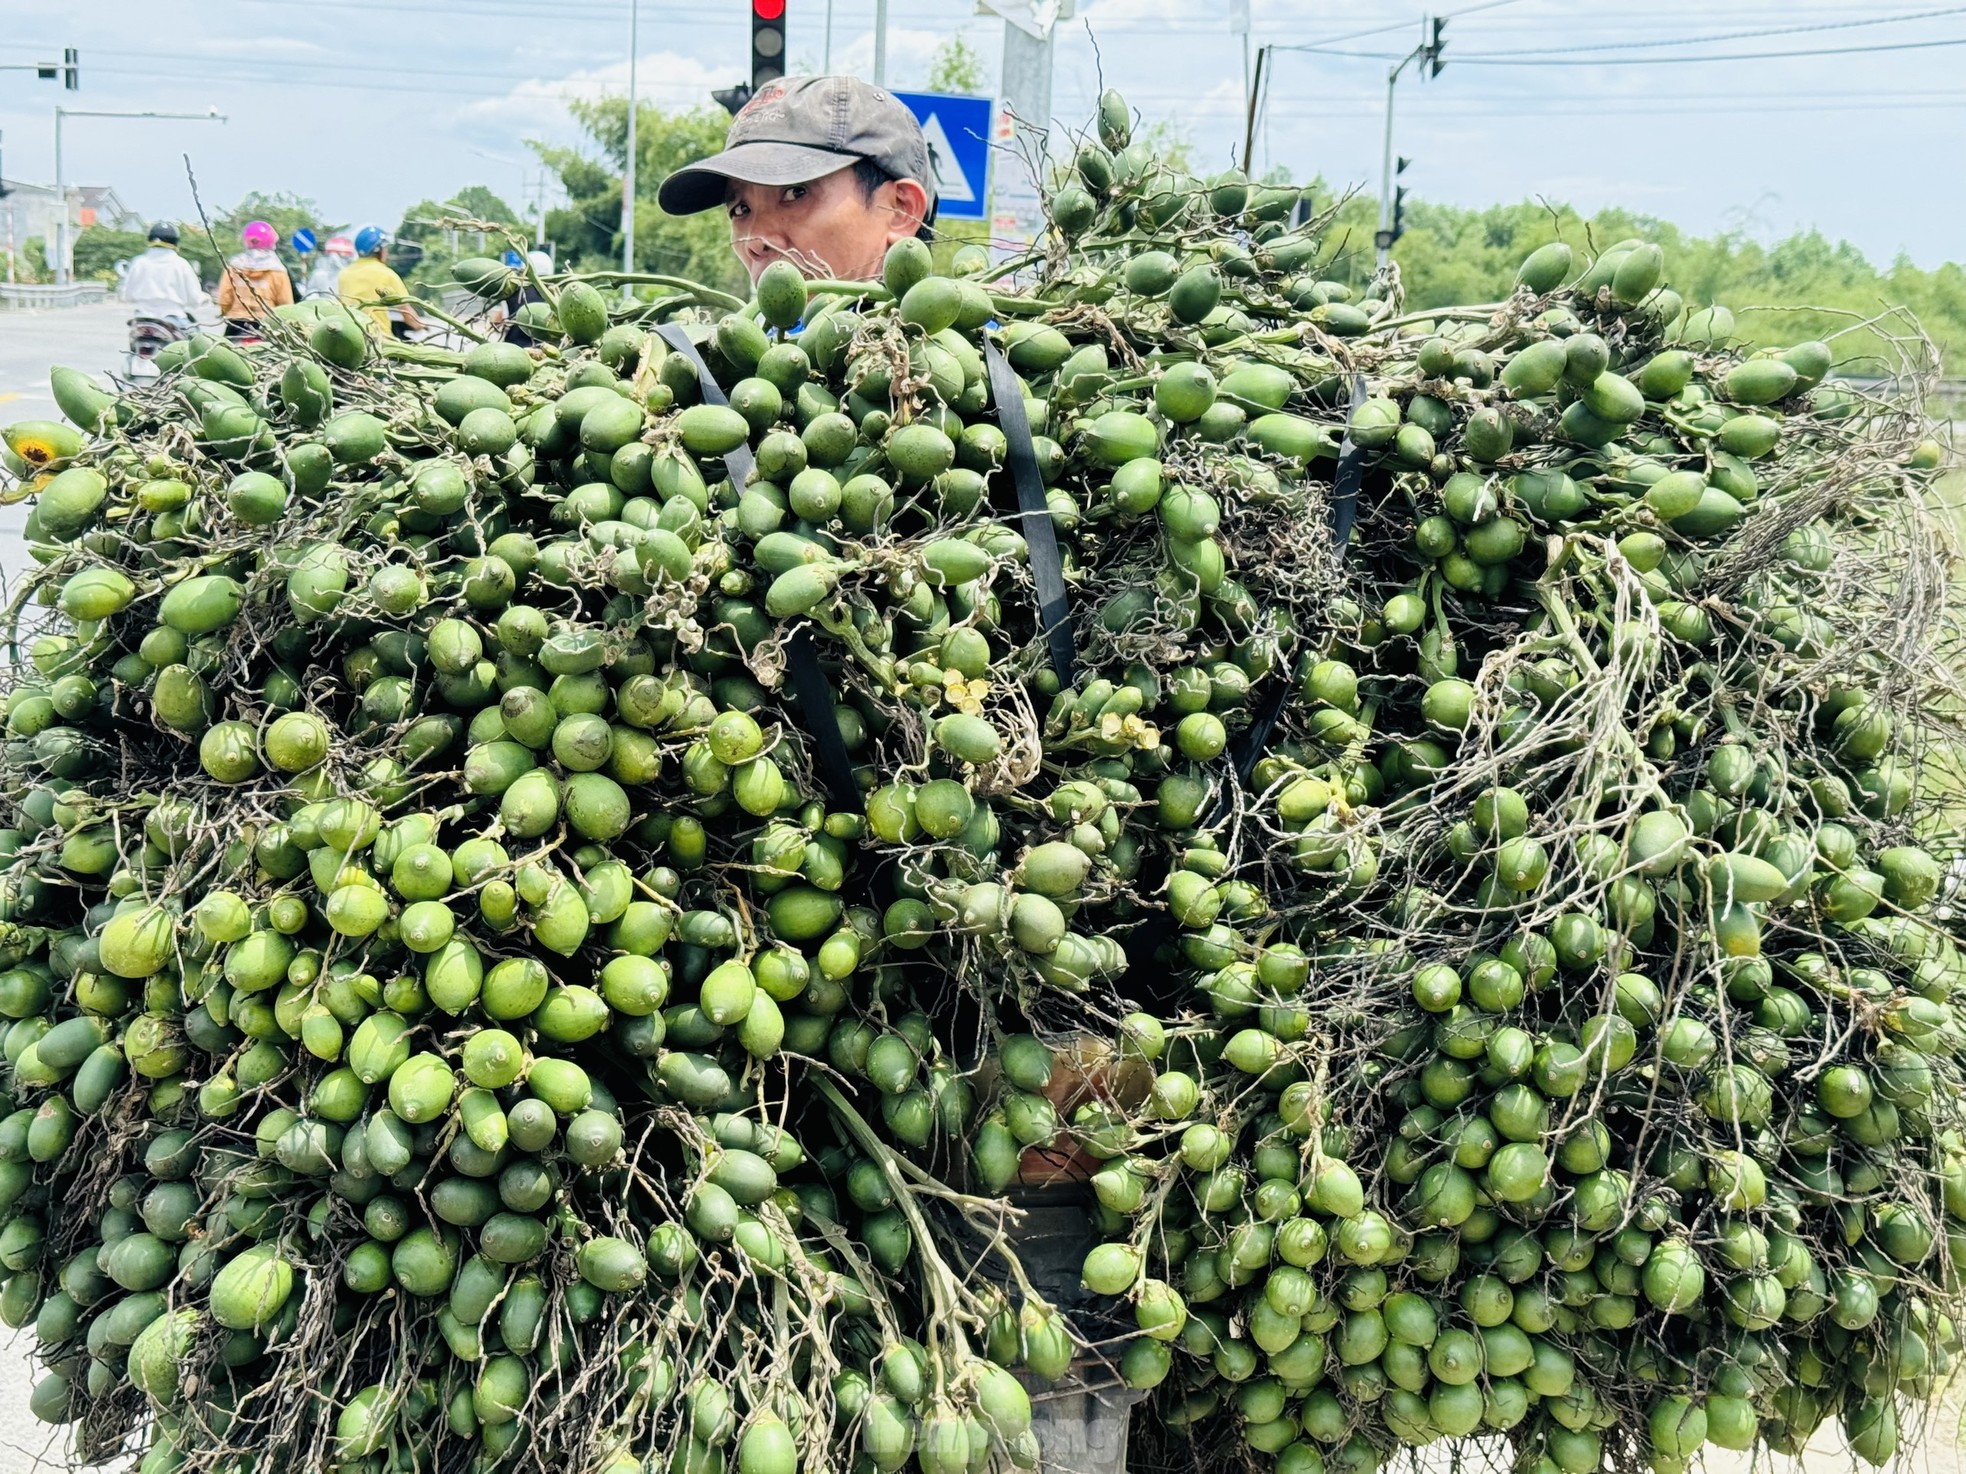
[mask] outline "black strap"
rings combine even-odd
[[[1355,373],[1352,381],[1346,433],[1342,441],[1333,482],[1333,494],[1329,515],[1334,542],[1341,551],[1347,547],[1356,520],[1357,500],[1364,469],[1364,451],[1352,441],[1349,424],[1367,398],[1366,380],[1362,374]]]
[[[1254,714],[1250,725],[1237,748],[1234,765],[1239,786],[1247,787],[1291,692],[1294,682],[1289,679],[1277,679]]]
[[[680,323],[670,322],[657,325],[655,331],[671,348],[680,354],[692,365],[697,377],[702,398],[705,402],[716,405],[728,405],[728,398],[717,382],[700,352]],[[741,493],[756,464],[748,444],[741,444],[722,456],[734,490]]]
[[[1036,459],[1021,384],[993,338],[986,335],[983,346],[992,394],[1007,443],[1007,463],[1015,489],[1037,595],[1040,622],[1052,666],[1062,686],[1069,687],[1075,683],[1076,652],[1069,605],[1055,529]]]
[[[837,807],[845,809],[859,808],[861,794],[854,780],[852,763],[840,733],[833,690],[818,659],[808,627],[802,624],[794,630],[785,645],[788,676],[806,729],[816,748],[819,773]],[[729,400],[682,325],[672,322],[656,325],[655,332],[694,367],[703,401],[723,406]],[[725,453],[723,459],[734,488],[741,491],[756,463],[747,443]]]
[[[861,804],[860,792],[854,778],[851,760],[839,731],[838,717],[832,688],[820,664],[807,625],[796,627],[786,644],[787,672],[806,724],[816,744],[820,774],[839,809],[858,809]]]

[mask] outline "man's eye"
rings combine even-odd
[[[795,185],[784,188],[780,199],[788,203],[801,199],[807,194],[807,188],[803,185]]]

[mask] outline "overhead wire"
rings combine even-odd
[[[1571,46],[1516,49],[1513,54],[1523,56],[1566,54],[1583,52],[1631,50],[1686,46],[1791,34],[1816,33],[1902,23],[1966,14],[1966,4],[1917,12],[1728,32],[1704,36],[1577,44]]]
[[[1693,56],[1652,57],[1537,57],[1507,54],[1464,54],[1455,59],[1459,65],[1520,66],[1597,66],[1684,65],[1728,61],[1750,61],[1941,49],[1966,45],[1966,36],[1908,42],[1780,51],[1722,53]]]

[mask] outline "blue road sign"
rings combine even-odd
[[[915,114],[925,133],[936,174],[939,219],[983,219],[987,214],[991,132],[995,105],[992,98],[947,94],[900,92],[893,94]]]
[[[291,242],[293,249],[298,253],[304,255],[312,252],[315,248],[317,242],[316,237],[310,229],[303,227],[297,229],[292,233]]]

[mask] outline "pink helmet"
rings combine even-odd
[[[355,251],[353,241],[345,235],[336,235],[329,238],[325,244],[324,249],[327,253],[339,256],[354,257]]]
[[[278,243],[278,234],[269,223],[262,221],[254,221],[247,224],[242,231],[242,241],[246,248],[256,250],[273,249]]]

